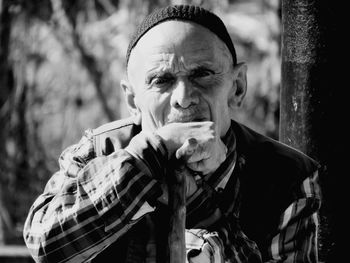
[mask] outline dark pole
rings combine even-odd
[[[341,176],[348,170],[345,149],[344,142],[349,135],[345,130],[344,125],[348,118],[345,108],[350,103],[346,102],[346,96],[341,88],[349,81],[343,82],[341,67],[345,49],[341,49],[342,34],[339,29],[341,24],[339,20],[341,7],[338,3],[320,0],[282,0],[281,10],[282,14],[282,44],[281,48],[282,64],[282,78],[280,100],[280,123],[279,140],[296,148],[318,161],[322,165],[320,179],[323,195],[323,201],[320,214],[319,258],[321,262],[334,262],[338,259],[340,250],[338,241],[336,237],[341,231],[338,211],[335,207],[341,201],[339,186],[341,182]]]
[[[292,146],[317,159],[319,154],[319,148],[318,133],[315,129],[324,110],[321,106],[322,101],[322,91],[319,86],[322,82],[322,78],[319,74],[324,66],[326,58],[322,56],[324,45],[320,17],[318,17],[318,8],[316,1],[306,0],[282,0],[282,79],[280,109],[280,140],[285,143]]]

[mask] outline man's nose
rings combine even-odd
[[[190,82],[189,80],[185,79],[181,79],[177,80],[173,89],[171,97],[171,106],[175,108],[187,108],[191,106],[195,105],[199,103],[199,98],[197,92],[195,88]]]

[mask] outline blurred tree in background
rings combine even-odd
[[[84,130],[128,115],[119,83],[125,74],[125,55],[129,39],[136,26],[144,16],[157,7],[169,4],[188,3],[198,4],[210,9],[223,18],[236,45],[238,60],[248,62],[248,91],[246,102],[234,118],[259,131],[277,139],[278,127],[278,109],[280,74],[280,59],[279,54],[280,28],[278,0],[215,1],[124,0],[0,0],[0,182],[0,244],[22,243],[22,228],[30,206],[41,192],[50,176],[58,169],[57,159],[64,148],[78,141]]]

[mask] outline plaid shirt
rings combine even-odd
[[[157,209],[157,199],[162,193],[159,180],[166,173],[167,151],[160,138],[152,134],[140,133],[132,138],[126,149],[119,149],[106,156],[96,156],[93,131],[88,129],[79,143],[67,148],[59,158],[60,170],[54,174],[47,184],[43,193],[36,199],[29,212],[24,228],[24,238],[27,246],[36,262],[85,262],[97,257],[99,253],[122,237],[147,214]],[[211,235],[206,232],[201,237],[204,244],[209,244],[213,254],[222,256],[211,257],[218,262],[259,262],[263,261],[278,262],[317,262],[317,211],[319,207],[319,192],[316,172],[305,179],[300,187],[300,191],[303,195],[288,206],[280,216],[280,224],[276,226],[268,251],[259,251],[256,243],[248,238],[242,231],[239,224],[240,186],[239,170],[244,163],[244,156],[237,154],[234,133],[231,128],[224,141],[229,149],[227,159],[216,171],[199,180],[200,187],[187,201],[186,228],[196,228],[214,217],[219,207],[223,215],[210,227]],[[227,184],[232,194],[220,204],[220,191]],[[268,254],[269,258],[262,258],[261,254]]]

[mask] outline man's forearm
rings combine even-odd
[[[147,169],[147,163],[158,158],[154,153],[158,149],[149,149],[154,155],[143,160],[138,160],[126,150],[120,150],[110,155],[96,158],[88,163],[79,173],[76,178],[66,178],[62,188],[57,194],[42,194],[36,201],[31,209],[25,225],[24,236],[28,247],[37,262],[84,262],[97,254],[124,234],[135,222],[134,217],[142,206],[147,202],[152,203],[161,193],[158,182],[153,177],[156,170]],[[134,149],[137,153],[149,154],[147,149]],[[145,140],[144,144],[147,148],[150,142]]]

